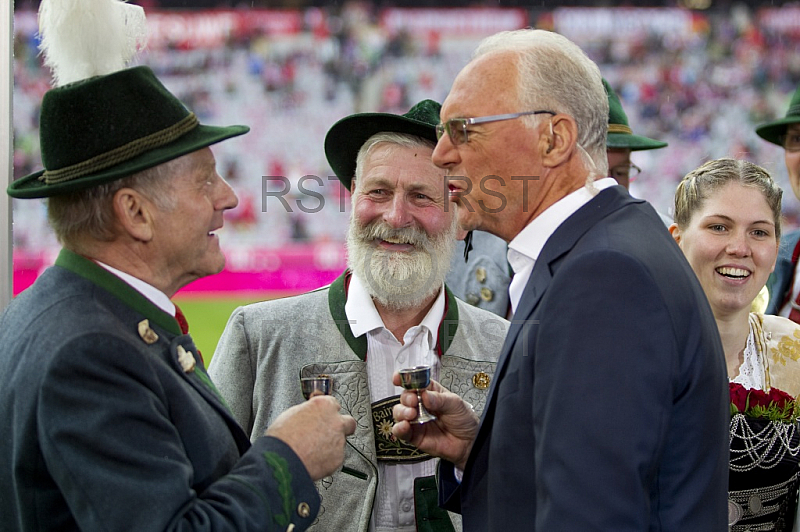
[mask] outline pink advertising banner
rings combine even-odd
[[[180,295],[202,297],[218,295],[245,296],[262,293],[299,293],[325,286],[335,279],[347,267],[342,243],[322,243],[316,244],[291,246],[278,249],[263,249],[253,248],[237,250],[226,250],[226,268],[219,274],[198,280],[181,289]],[[15,296],[31,285],[42,272],[54,262],[57,251],[37,253],[15,251],[13,259],[13,292]]]

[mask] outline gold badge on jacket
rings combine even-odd
[[[377,459],[381,461],[411,463],[418,462],[429,459],[430,455],[421,451],[412,445],[396,438],[392,433],[393,421],[393,415],[392,410],[395,404],[399,404],[399,394],[371,404],[371,408],[374,428]]]
[[[472,378],[473,385],[478,389],[484,390],[489,387],[491,378],[487,373],[483,372],[479,372],[474,374]]]
[[[155,332],[149,325],[149,320],[145,319],[138,323],[138,332],[141,338],[149,345],[154,343],[158,340],[158,336]]]

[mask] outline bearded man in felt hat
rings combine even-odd
[[[778,257],[774,271],[767,283],[769,298],[766,313],[780,315],[800,323],[800,306],[797,301],[800,297],[800,285],[797,274],[800,252],[800,230],[795,230],[782,237]],[[769,142],[783,147],[785,163],[790,183],[796,197],[800,200],[800,86],[794,93],[784,117],[758,126],[756,132],[760,137]]]
[[[149,68],[138,66],[71,81],[47,92],[42,103],[40,133],[44,170],[12,182],[7,193],[14,198],[47,198],[50,222],[63,248],[55,264],[12,302],[0,318],[0,428],[0,530],[304,530],[314,521],[320,503],[313,483],[341,467],[345,437],[355,430],[354,419],[339,414],[339,404],[332,397],[318,397],[277,416],[272,426],[252,442],[237,423],[207,375],[191,337],[180,329],[170,297],[187,282],[219,272],[225,264],[216,233],[223,225],[223,212],[236,206],[237,196],[216,170],[210,145],[249,131],[245,126],[216,127],[203,125],[158,80]]]
[[[348,439],[343,468],[317,484],[323,499],[319,519],[312,528],[321,531],[435,531],[460,530],[460,520],[437,507],[434,476],[436,460],[391,436],[393,406],[401,389],[390,382],[394,371],[415,366],[430,366],[432,372],[481,412],[508,323],[488,312],[471,307],[456,299],[443,283],[455,245],[456,209],[448,203],[440,172],[431,161],[440,104],[425,99],[404,115],[366,113],[349,116],[336,123],[326,135],[325,150],[329,163],[344,186],[352,192],[352,213],[347,237],[348,269],[328,287],[295,297],[252,304],[238,309],[231,316],[208,370],[242,426],[255,438],[274,420],[276,414],[302,400],[298,378],[326,374],[333,379],[333,393],[358,424],[354,438]]]

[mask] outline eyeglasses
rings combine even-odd
[[[515,113],[469,118],[454,118],[447,121],[436,126],[436,130],[437,140],[441,138],[446,131],[453,145],[460,145],[468,142],[468,126],[476,124],[508,120],[514,119],[522,116],[529,115],[547,114],[554,115],[557,113],[545,110],[538,110]]]
[[[632,163],[623,163],[609,169],[609,177],[619,180],[620,179],[631,180],[641,172],[641,168]]]
[[[791,152],[800,151],[800,133],[792,133],[790,134],[785,134],[780,136],[779,139],[781,143],[785,150]]]

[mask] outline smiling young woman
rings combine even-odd
[[[796,397],[800,391],[800,326],[786,318],[751,312],[751,305],[775,267],[780,239],[781,190],[763,168],[746,161],[730,159],[720,159],[708,162],[686,175],[679,185],[675,197],[675,221],[669,230],[683,251],[705,292],[718,326],[724,350],[730,383],[738,388],[776,393],[780,390]],[[800,432],[796,417],[786,424],[753,419],[738,413],[731,418],[731,450],[729,496],[729,526],[771,525],[770,530],[793,530],[798,484],[798,444]],[[765,437],[775,445],[758,447]],[[759,435],[758,443],[752,436],[755,432]],[[742,467],[742,457],[746,458],[746,467]]]

